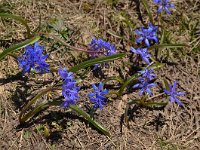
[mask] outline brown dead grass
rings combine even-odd
[[[44,85],[39,82],[35,86],[32,78],[27,81],[13,78],[12,82],[6,82],[8,77],[17,74],[19,70],[15,61],[10,56],[0,63],[0,78],[1,82],[0,89],[0,141],[1,149],[85,149],[89,150],[98,149],[125,149],[129,150],[134,149],[156,149],[192,149],[190,150],[200,149],[200,90],[199,53],[195,54],[191,53],[191,47],[183,49],[187,52],[183,55],[176,52],[172,53],[169,61],[176,61],[179,65],[165,65],[165,67],[157,71],[158,81],[162,81],[164,77],[170,82],[177,80],[180,91],[186,91],[187,95],[181,99],[185,105],[184,109],[174,105],[169,105],[163,110],[149,110],[132,106],[130,117],[130,126],[129,130],[123,123],[122,118],[127,101],[137,97],[137,92],[129,93],[110,102],[102,111],[98,111],[95,118],[105,126],[112,133],[112,138],[108,138],[100,134],[72,112],[61,110],[54,108],[40,114],[39,119],[31,126],[18,130],[18,116],[22,106],[35,94],[38,92],[38,88],[44,88]],[[118,46],[120,51],[128,51],[126,44],[131,38],[130,28],[124,23],[127,19],[132,22],[132,27],[138,27],[143,24],[138,20],[136,1],[120,1],[116,7],[112,7],[102,0],[96,2],[83,0],[79,1],[71,0],[46,0],[39,1],[35,0],[31,1],[16,0],[6,1],[14,6],[13,13],[22,16],[28,20],[32,30],[36,29],[39,24],[41,18],[43,27],[51,18],[59,17],[64,21],[64,25],[75,31],[71,38],[84,45],[88,43],[93,35],[101,37],[110,40]],[[174,12],[175,16],[178,17],[183,13],[188,16],[196,18],[199,11],[195,11],[199,4],[198,0],[184,0],[182,1],[175,1],[177,8]],[[15,39],[19,40],[24,38],[25,31],[22,26],[12,21],[8,28],[6,27],[1,24],[1,39],[6,39],[11,40]],[[182,33],[175,32],[181,25],[180,19],[176,18],[171,27],[166,23],[167,28],[174,31],[171,36],[173,41],[177,41],[189,43],[189,31],[187,30]],[[55,66],[61,64],[68,67],[75,64],[68,53],[62,54],[56,51],[52,53],[49,61],[55,62]],[[37,130],[40,125],[44,125],[50,130],[50,137],[46,138],[43,133]],[[111,70],[105,70],[107,75],[117,74],[116,69],[122,62],[116,62],[116,64],[111,66]],[[92,73],[89,73],[84,84],[88,86],[92,83],[97,82]],[[88,90],[86,89],[84,92],[80,93],[82,98],[78,104],[84,109],[85,96]],[[123,41],[116,36],[110,35],[108,31],[126,37]],[[43,42],[47,47],[47,52],[52,51],[52,43]],[[146,13],[142,13],[144,23],[149,22]],[[52,80],[53,76],[44,76],[38,79]],[[144,7],[140,6],[142,12],[144,12]]]

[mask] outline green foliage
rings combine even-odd
[[[27,21],[25,21],[22,17],[11,14],[5,13],[0,13],[0,17],[3,18],[10,18],[15,20],[19,22],[23,25],[24,25],[27,31],[27,34],[30,39],[31,35],[31,31],[27,23]]]
[[[32,137],[32,133],[28,131],[25,131],[23,137],[26,139],[28,139]]]
[[[107,3],[112,6],[116,6],[119,2],[119,0],[107,0]]]
[[[135,74],[130,77],[123,83],[118,92],[118,95],[121,96],[126,87],[133,81],[138,79],[137,78],[141,75],[138,73]],[[147,67],[150,68],[157,69],[163,66],[162,64],[158,63],[154,65]]]
[[[153,23],[153,19],[152,14],[150,8],[151,8],[146,0],[141,0],[141,1],[144,6],[144,7],[148,14],[150,22]]]
[[[34,37],[25,41],[10,47],[11,48],[9,48],[5,50],[1,53],[0,54],[0,61],[6,57],[8,55],[27,46],[34,43],[40,39],[40,38],[41,37],[37,36],[35,37]]]
[[[163,86],[165,89],[169,91],[170,89],[168,81],[165,79],[163,79],[163,85],[165,86]]]
[[[158,141],[159,145],[161,149],[162,150],[167,150],[165,149],[170,150],[177,150],[177,146],[175,146],[175,145],[171,143],[166,141],[166,140],[163,139],[165,138],[159,138]]]
[[[14,5],[8,2],[2,2],[4,3],[0,3],[0,12],[3,13],[7,13],[11,14],[12,10],[14,9]]]
[[[106,56],[90,60],[86,61],[75,66],[68,70],[71,72],[74,72],[75,73],[80,70],[93,65],[96,64],[98,64],[111,61],[118,59],[119,59],[125,56],[125,54],[123,53],[119,54],[117,54],[110,56]]]
[[[65,26],[63,20],[62,20],[59,18],[53,18],[55,19],[51,19],[47,24],[47,27],[49,31],[52,30],[59,34],[64,40],[69,40],[69,39],[73,33],[74,31]]]
[[[180,28],[180,32],[187,31],[188,31],[191,37],[190,40],[191,41],[195,38],[195,34],[198,30],[198,26],[200,25],[200,21],[191,19],[187,16],[184,14],[182,17],[181,22],[182,20]]]
[[[58,89],[59,89],[60,84],[58,84],[43,90],[38,94],[31,100],[29,102],[22,110],[19,116],[19,120],[21,124],[24,124],[36,114],[42,110],[46,109],[51,106],[60,106],[62,102],[63,101],[48,101],[50,102],[40,104],[36,106],[31,110],[32,105],[36,103],[36,101],[44,95],[51,91]],[[118,54],[110,56],[95,59],[84,62],[76,66],[75,66],[68,70],[74,73],[81,69],[88,67],[97,63],[101,63],[115,60],[121,58],[126,55],[124,54]],[[110,136],[110,133],[103,127],[97,122],[91,118],[90,117],[87,113],[83,111],[79,108],[77,106],[71,105],[70,104],[70,108],[74,110],[81,115],[89,122],[100,131],[104,134],[108,136]]]
[[[111,136],[108,130],[101,125],[90,117],[90,115],[89,115],[85,112],[81,110],[81,109],[74,105],[70,105],[69,107],[73,110],[80,114],[82,116],[90,123],[100,131],[104,134],[109,137]]]

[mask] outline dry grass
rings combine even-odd
[[[48,80],[53,80],[54,76],[46,75],[38,78],[37,85],[32,77],[26,81],[15,76],[19,71],[17,64],[13,58],[9,57],[0,62],[0,141],[1,149],[100,149],[125,149],[129,150],[134,149],[168,149],[172,150],[177,149],[196,150],[200,149],[200,86],[200,61],[199,56],[200,42],[199,33],[200,27],[197,27],[196,34],[191,36],[195,22],[200,22],[199,17],[199,10],[200,4],[198,0],[188,0],[174,1],[177,7],[172,16],[165,16],[164,28],[170,32],[169,38],[172,43],[185,43],[191,46],[181,49],[171,50],[169,57],[161,57],[163,62],[166,62],[165,67],[157,71],[158,81],[162,81],[164,77],[171,83],[176,79],[179,83],[178,87],[182,91],[186,91],[187,95],[181,99],[185,105],[184,109],[174,105],[169,105],[163,110],[149,110],[132,106],[130,117],[130,128],[128,129],[121,121],[127,101],[138,96],[136,92],[126,94],[109,103],[101,112],[97,112],[95,118],[105,126],[112,133],[112,138],[110,139],[99,133],[80,118],[76,116],[73,112],[61,110],[54,108],[40,114],[36,121],[30,127],[18,129],[18,116],[22,107],[39,89],[46,87],[41,82],[43,79]],[[105,0],[100,0],[96,2],[84,0],[77,1],[75,0],[33,0],[29,1],[17,0],[4,0],[3,2],[15,14],[22,16],[27,19],[32,30],[36,29],[41,22],[42,31],[47,31],[43,28],[54,19],[59,18],[63,21],[63,25],[73,32],[71,33],[68,42],[77,46],[88,44],[93,35],[98,36],[111,41],[117,45],[119,51],[129,51],[129,47],[134,39],[131,30],[142,25],[142,22],[138,20],[138,1],[123,1],[119,0],[116,6],[112,6]],[[51,53],[49,61],[56,66],[62,65],[68,67],[82,61],[85,56],[80,53],[75,52],[69,53],[63,45],[58,48],[54,48],[57,42],[53,41],[49,42],[44,39],[42,44],[46,45],[47,52]],[[24,39],[25,31],[23,26],[11,20],[6,27],[0,22],[0,30],[1,40],[7,40],[0,46],[1,50],[15,42]],[[112,64],[110,70],[105,69],[105,73],[108,77],[112,74],[118,74],[117,67],[123,62],[117,62]],[[84,85],[89,85],[98,81],[100,79],[95,79],[93,73],[89,73],[86,78]],[[82,98],[78,104],[84,109],[85,96],[89,88],[86,88],[81,94]],[[142,5],[139,6],[143,19],[143,23],[149,22],[148,18]],[[43,126],[47,127],[50,133],[50,137],[44,137]],[[170,62],[176,62],[178,65],[171,65]],[[118,38],[122,35],[124,39]],[[126,66],[125,70],[130,69]],[[155,8],[154,4],[151,8]],[[73,56],[77,56],[76,60]],[[55,35],[55,32],[50,33]]]

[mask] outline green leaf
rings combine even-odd
[[[26,27],[28,37],[30,37],[31,36],[31,32],[29,27],[27,23],[22,17],[11,14],[5,13],[0,13],[0,17],[5,18],[10,18],[20,22],[20,23]]]
[[[50,91],[56,90],[59,87],[53,87],[53,86],[46,89],[45,89],[35,96],[22,110],[19,116],[19,120],[20,124],[23,124],[33,117],[35,115],[41,111],[50,107],[51,106],[60,106],[62,102],[63,101],[52,101],[45,103],[40,104],[36,106],[32,109],[31,108],[34,103],[36,103],[36,102],[40,97],[44,95]],[[104,134],[109,137],[111,136],[108,130],[106,129],[101,125],[90,117],[91,116],[76,106],[75,105],[71,105],[68,107],[75,111],[82,116],[95,127]]]
[[[146,68],[150,69],[148,68],[157,69],[162,68],[164,65],[165,64],[159,63],[157,61],[157,63]]]
[[[161,38],[159,43],[162,44],[164,43],[165,35],[165,30],[163,28]]]
[[[141,0],[141,1],[145,8],[147,12],[151,23],[153,23],[153,19],[151,11],[150,7],[151,8],[148,4],[146,0]]]
[[[35,37],[34,37],[25,41],[10,47],[11,48],[9,48],[5,50],[1,53],[0,54],[0,61],[5,57],[11,53],[20,49],[34,43],[40,39],[40,38],[41,37],[37,36]]]
[[[111,136],[108,130],[101,125],[90,117],[89,114],[88,114],[82,110],[78,107],[74,105],[70,105],[69,108],[70,108],[78,113],[82,116],[95,127],[104,134],[109,137],[111,137]]]
[[[36,114],[43,110],[44,109],[48,108],[49,106],[49,104],[47,103],[43,104],[45,103],[43,103],[37,106],[32,110],[28,112],[28,113],[23,116],[21,116],[19,122],[20,120],[20,124],[22,124],[29,120],[31,118]]]
[[[160,44],[158,45],[154,45],[149,48],[149,49],[160,48],[179,48],[184,47],[189,45],[183,44]]]
[[[170,89],[168,81],[165,79],[163,79],[163,82],[165,89],[169,91]]]
[[[115,31],[107,30],[107,33],[117,38],[121,39],[125,39],[125,38],[121,36],[116,34],[116,33],[113,32]]]
[[[130,83],[132,81],[138,78],[140,74],[138,73],[135,74],[127,79],[121,87],[118,92],[118,95],[121,96],[124,90]]]
[[[20,123],[22,124],[26,122],[30,119],[36,114],[45,109],[49,108],[51,106],[57,106],[61,105],[62,101],[53,101],[51,102],[43,103],[38,105],[38,106],[35,107],[27,113],[28,114],[23,115],[22,112],[24,113],[25,113],[25,110],[27,110],[31,105],[28,105],[28,107],[25,107],[26,109],[22,109],[24,110],[21,112],[20,116]],[[104,134],[109,137],[111,136],[108,130],[106,129],[101,125],[90,117],[91,116],[76,106],[75,105],[71,105],[68,107],[75,111],[80,115],[82,116],[96,128]],[[37,97],[38,99],[41,94],[44,94],[48,92],[48,90],[43,91],[39,96],[38,94],[36,97],[34,101],[32,100],[31,103],[32,105],[34,103]]]
[[[144,105],[147,107],[155,109],[156,107],[157,109],[165,107],[168,103],[166,102],[146,102]]]
[[[105,83],[106,83],[113,80],[117,81],[121,84],[125,83],[124,82],[122,78],[120,77],[119,77],[114,76],[110,77],[103,81]]]
[[[25,123],[28,119],[34,115],[34,113],[30,111],[29,113],[25,114],[27,110],[29,110],[34,103],[41,97],[50,91],[51,91],[57,88],[54,88],[53,86],[51,87],[50,87],[46,89],[43,90],[32,99],[30,100],[26,106],[24,106],[20,113],[19,117],[19,121],[21,124]]]
[[[119,53],[121,54],[117,54],[110,56],[106,56],[99,58],[94,59],[86,61],[75,66],[69,69],[70,72],[74,72],[74,73],[80,70],[81,69],[83,69],[92,65],[101,63],[106,62],[112,61],[118,59],[119,59],[125,56],[125,54],[123,53]]]

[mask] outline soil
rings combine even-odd
[[[76,150],[81,149],[92,150],[96,149],[101,150],[105,149],[110,150],[144,150],[142,149],[153,150],[196,150],[200,149],[200,35],[200,2],[197,0],[174,0],[173,2],[176,6],[171,15],[163,15],[163,20],[162,27],[166,29],[166,40],[170,39],[169,43],[183,43],[189,45],[183,48],[170,49],[163,48],[158,61],[164,65],[155,71],[157,77],[156,84],[162,85],[164,79],[171,83],[178,81],[178,91],[185,91],[186,95],[179,98],[184,103],[184,107],[180,107],[176,104],[169,103],[162,109],[148,109],[135,105],[131,105],[128,112],[128,117],[129,127],[124,121],[124,114],[128,101],[139,98],[138,94],[138,90],[126,90],[121,97],[111,97],[102,111],[98,110],[94,116],[96,120],[109,130],[112,136],[110,138],[97,131],[94,127],[88,124],[83,118],[73,111],[69,109],[62,109],[58,107],[52,107],[38,114],[32,121],[32,123],[25,126],[21,126],[18,119],[20,112],[24,105],[42,89],[48,87],[58,80],[59,80],[58,73],[21,77],[21,70],[18,66],[17,61],[13,57],[9,56],[0,62],[0,149],[32,149],[36,150],[45,149],[72,149]],[[88,0],[31,0],[27,1],[19,0],[4,0],[0,2],[0,11],[13,13],[26,19],[31,29],[35,35],[49,32],[49,38],[42,37],[40,41],[41,45],[45,46],[45,50],[49,55],[48,62],[54,66],[63,66],[69,68],[87,59],[86,53],[71,50],[57,41],[52,37],[60,35],[54,29],[62,30],[66,40],[62,37],[67,44],[84,49],[93,36],[100,37],[116,44],[118,52],[124,52],[128,55],[122,60],[109,63],[109,67],[104,68],[98,72],[93,71],[89,68],[87,72],[84,76],[84,82],[80,83],[82,87],[80,94],[80,100],[76,104],[84,110],[88,111],[86,106],[91,105],[86,97],[88,92],[91,91],[91,84],[96,83],[108,77],[114,76],[121,76],[128,77],[132,75],[132,71],[130,65],[125,65],[125,62],[130,62],[132,56],[129,52],[130,46],[135,46],[134,42],[135,36],[133,30],[141,26],[148,24],[149,20],[146,10],[138,0],[127,1],[117,0],[100,0],[96,1]],[[23,25],[8,19],[0,22],[0,52],[14,44],[19,42],[26,38],[26,31]],[[152,99],[157,102],[165,102],[169,100],[166,97],[160,96],[161,90],[154,88]],[[119,83],[109,81],[105,87],[111,90],[119,88]],[[54,92],[50,95],[43,96],[39,101],[42,102],[55,97]],[[156,6],[152,1],[148,1],[154,15],[156,13]],[[79,72],[76,77],[80,77],[83,72]],[[155,55],[155,51],[151,50],[152,55]],[[45,135],[45,128],[49,132]],[[22,51],[15,53],[20,55]],[[123,69],[120,71],[119,66]],[[194,23],[198,23],[196,27]]]

